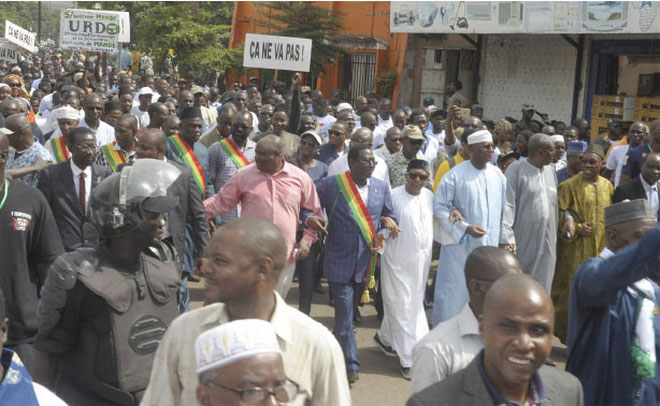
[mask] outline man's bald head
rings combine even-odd
[[[284,145],[280,137],[273,134],[270,134],[265,136],[258,141],[257,146],[261,146],[268,149],[276,151],[282,154],[284,153]]]
[[[30,123],[26,116],[22,114],[14,114],[6,118],[5,125],[8,129],[16,133],[17,133],[30,127]]]
[[[527,302],[537,305],[550,317],[552,324],[554,321],[554,307],[551,299],[543,286],[529,275],[523,274],[517,274],[513,275],[507,275],[500,278],[491,286],[486,296],[483,315],[485,320],[493,316],[498,308],[507,307],[507,305],[516,305],[510,307],[511,309]]]
[[[373,142],[373,133],[370,128],[365,127],[361,127],[354,131],[354,132],[351,136],[350,141],[351,139],[351,145],[356,144],[365,144],[371,146]]]
[[[241,237],[239,241],[241,252],[256,258],[271,258],[273,268],[278,274],[286,264],[286,247],[282,233],[272,222],[263,218],[245,216],[232,221],[220,228],[218,232],[214,233],[212,241],[221,233],[232,230],[240,233]],[[254,231],[259,229],[259,233]]]
[[[19,113],[19,104],[18,100],[11,98],[6,98],[0,105],[0,110],[5,118],[11,115]]]
[[[148,158],[162,160],[165,154],[166,148],[167,138],[165,134],[162,130],[155,128],[149,128],[138,138],[137,147],[137,158]]]
[[[99,94],[95,93],[90,93],[84,97],[83,104],[83,106],[89,106],[91,103],[100,102],[102,103],[103,101],[102,97]]]
[[[487,246],[482,246],[471,252],[466,261],[464,269],[466,282],[469,294],[470,306],[476,315],[482,314],[485,297],[493,282],[506,275],[522,273],[522,269],[520,264],[516,257],[510,252],[502,248]]]

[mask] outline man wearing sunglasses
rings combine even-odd
[[[116,140],[114,128],[106,123],[100,120],[101,114],[104,108],[104,102],[101,96],[96,93],[91,93],[84,98],[83,107],[85,113],[84,120],[80,120],[79,127],[87,127],[94,133],[98,147],[109,144]]]
[[[420,152],[426,141],[421,129],[415,125],[406,125],[403,130],[402,142],[402,146],[401,150],[390,155],[388,159],[386,160],[391,186],[393,188],[406,184],[406,179],[407,169],[410,162],[415,159],[424,159],[424,154]],[[429,176],[427,177],[426,182],[430,188]]]

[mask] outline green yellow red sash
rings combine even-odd
[[[351,176],[349,171],[342,174],[336,175],[337,183],[342,194],[355,218],[362,235],[370,249],[374,245],[375,229],[372,219],[363,201]],[[376,257],[372,252],[367,273],[365,288],[361,302],[366,303],[370,301],[368,289],[375,285],[374,276]]]
[[[112,143],[101,146],[100,149],[106,161],[110,166],[114,174],[117,172],[120,165],[126,163],[127,159],[126,154],[122,151],[118,151],[114,149],[115,144],[116,146],[116,141],[113,141]]]
[[[234,163],[237,169],[240,169],[250,164],[250,162],[244,155],[234,141],[229,137],[228,137],[218,141],[219,143],[230,158]]]
[[[180,134],[176,134],[169,137],[169,140],[182,158],[185,163],[191,170],[195,181],[200,189],[203,197],[206,197],[206,183],[203,169],[196,156],[191,146],[181,138]]]
[[[57,163],[60,163],[68,160],[70,156],[66,143],[63,136],[58,137],[50,139],[50,143],[53,155]]]

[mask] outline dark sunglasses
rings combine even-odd
[[[339,131],[333,130],[329,130],[328,133],[330,135],[340,135],[344,133]]]
[[[429,176],[428,175],[413,173],[407,173],[407,174],[410,178],[414,180],[418,179],[422,181],[424,181],[428,180]]]
[[[301,146],[304,147],[308,147],[306,146],[313,147],[317,147],[318,145],[316,142],[310,141],[301,140],[300,143]]]
[[[20,83],[9,83],[8,86],[13,88],[17,88],[21,87]]]
[[[423,140],[410,140],[410,143],[414,145],[419,145],[419,146],[423,145],[425,141]]]

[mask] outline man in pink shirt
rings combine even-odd
[[[306,213],[321,217],[322,211],[319,199],[312,180],[305,172],[285,161],[283,145],[279,137],[272,135],[264,136],[258,143],[255,152],[255,163],[241,169],[229,179],[222,189],[215,195],[203,202],[209,219],[230,211],[240,203],[241,207],[241,216],[249,216],[265,218],[273,222],[281,231],[285,239],[288,256],[287,265],[281,274],[276,289],[284,299],[290,287],[297,259],[303,259],[308,255],[310,245],[317,240],[316,232],[306,225],[301,241],[296,245],[296,232],[302,208]]]

